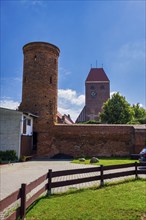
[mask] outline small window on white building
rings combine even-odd
[[[30,126],[31,126],[31,119],[27,119],[27,125]]]

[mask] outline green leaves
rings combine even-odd
[[[112,98],[107,100],[103,107],[103,111],[100,115],[101,121],[102,123],[115,124],[125,124],[133,119],[134,114],[132,109],[131,108],[130,104],[126,101],[125,97],[122,96],[118,93],[114,93],[116,94],[113,94]]]

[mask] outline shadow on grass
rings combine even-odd
[[[125,183],[141,181],[146,181],[146,179],[144,178],[136,178],[138,179],[133,178],[129,178],[125,180],[114,181],[116,182],[109,182],[111,183],[106,182],[105,181],[104,186],[101,187],[100,185],[93,186],[91,187],[78,189],[74,187],[70,187],[70,189],[65,192],[60,193],[56,193],[49,195],[48,194],[44,196],[42,196],[35,201],[27,210],[26,213],[27,213],[32,209],[38,204],[40,200],[48,199],[49,200],[54,198],[55,197],[60,197],[73,194],[81,193],[88,190],[103,190],[105,188],[114,186],[119,185],[125,184]]]

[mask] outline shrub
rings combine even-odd
[[[127,123],[130,124],[146,124],[146,117],[142,117],[144,118],[138,118],[134,119]]]
[[[83,123],[84,124],[101,124],[101,122],[99,121],[94,120],[90,120]]]
[[[18,159],[16,155],[16,151],[12,150],[7,150],[5,151],[0,151],[0,160],[3,161],[14,161]]]
[[[146,124],[146,117],[142,117],[144,118],[140,118],[139,121],[141,124]]]

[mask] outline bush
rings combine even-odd
[[[90,120],[82,123],[85,124],[101,124],[101,122],[99,121],[94,120]]]
[[[146,117],[141,118],[134,119],[131,121],[127,123],[129,124],[146,124]]]
[[[12,150],[8,150],[4,151],[0,151],[0,161],[14,161],[18,159],[16,155],[16,151]]]
[[[144,118],[140,118],[139,121],[141,124],[146,124],[146,117],[142,117]]]

